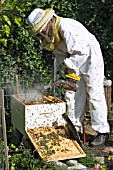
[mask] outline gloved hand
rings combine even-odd
[[[79,69],[76,62],[73,61],[73,57],[70,57],[65,59],[64,58],[64,62],[66,66],[69,70],[70,72],[75,74],[78,75],[79,75]]]
[[[66,79],[66,76],[65,75],[69,73],[73,73],[76,74],[75,70],[72,69],[68,67],[67,66],[64,62],[59,66],[59,70],[58,68],[60,78]]]

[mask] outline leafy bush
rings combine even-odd
[[[24,68],[31,69],[32,77],[38,73],[44,78],[50,79],[51,72],[51,68],[53,64],[53,56],[49,53],[47,51],[43,51],[39,50],[37,42],[33,38],[29,36],[27,29],[27,25],[26,20],[28,15],[33,9],[37,7],[45,9],[51,7],[55,10],[58,15],[65,17],[70,17],[78,20],[82,23],[96,36],[99,41],[101,45],[104,58],[106,71],[105,74],[112,79],[113,72],[112,70],[113,60],[112,56],[113,50],[113,39],[112,30],[113,26],[112,22],[113,14],[113,8],[111,0],[107,1],[93,1],[87,0],[85,1],[81,0],[81,1],[77,0],[73,2],[71,1],[69,2],[66,0],[59,2],[56,0],[53,1],[49,0],[34,0],[36,1],[28,0],[22,0],[21,2],[18,0],[9,0],[2,3],[3,9],[0,18],[1,25],[0,26],[0,40],[2,47],[0,52],[2,56],[0,59],[0,63],[1,69],[10,69],[8,68],[14,69],[14,66],[17,65],[19,70],[23,70]]]
[[[30,154],[30,152],[26,150],[24,153],[20,154],[15,154],[11,157],[10,162],[10,169],[13,170],[63,170],[65,169],[58,166],[51,162],[47,162],[39,159],[34,158],[34,156]]]
[[[98,164],[100,162],[98,161],[91,155],[87,155],[87,157],[81,158],[79,158],[78,162],[81,163],[89,168],[93,168],[94,166],[94,164]]]

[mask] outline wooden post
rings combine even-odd
[[[18,79],[18,74],[16,74],[16,93],[18,97],[19,92],[19,88]]]
[[[4,102],[4,91],[2,90],[0,90],[1,104],[2,119],[2,123],[3,133],[4,147],[5,153],[5,161],[6,167],[5,165],[5,170],[9,170],[9,163],[8,156],[7,143],[7,137],[6,133],[7,135],[6,130],[6,124],[5,115]]]
[[[83,128],[83,144],[86,145],[86,136],[85,125],[85,121],[84,121],[82,126]]]
[[[110,112],[111,104],[111,96],[112,92],[111,88],[112,90],[111,86],[105,86],[104,89],[106,101],[108,113]]]
[[[15,72],[16,76],[15,74],[16,78],[16,93],[18,97],[19,91],[19,86],[18,75],[17,66],[15,66]]]

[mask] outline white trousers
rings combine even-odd
[[[92,128],[96,131],[102,133],[109,133],[110,131],[109,125],[107,121],[107,107],[104,92],[103,82],[104,78],[104,67],[103,60],[100,48],[98,44],[97,44],[90,46],[90,54],[85,62],[81,63],[81,59],[83,62],[84,60],[84,55],[82,60],[82,56],[75,56],[75,65],[76,63],[79,65],[79,69],[81,78],[81,80],[77,82],[77,91],[75,92],[70,91],[66,91],[65,95],[65,99],[67,103],[67,112],[71,113],[69,115],[69,116],[75,126],[80,127],[83,121],[85,112],[86,110],[86,102],[87,92],[89,96],[89,104],[90,108],[91,120]],[[80,66],[79,64],[80,62]]]

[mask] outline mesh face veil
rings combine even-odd
[[[50,44],[54,44],[55,38],[54,33],[54,29],[56,20],[57,19],[53,17],[50,22],[48,27],[47,30],[44,31],[42,30],[43,31],[38,34],[42,36],[42,40],[41,47],[46,49],[46,48],[50,46]]]

